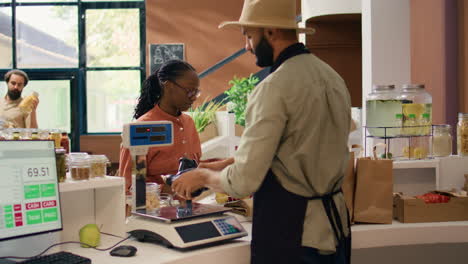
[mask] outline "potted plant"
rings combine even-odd
[[[224,100],[219,102],[209,101],[208,103],[206,98],[201,105],[195,108],[189,108],[188,113],[192,118],[194,120],[195,126],[199,135],[201,143],[202,143],[217,136],[218,134],[216,124],[216,113],[223,105]]]
[[[231,85],[230,89],[225,92],[227,96],[228,104],[228,111],[235,113],[236,125],[236,135],[239,136],[242,134],[243,127],[245,127],[245,112],[247,104],[248,95],[252,92],[256,85],[259,81],[259,78],[251,74],[249,77],[237,78],[236,76],[228,83]]]

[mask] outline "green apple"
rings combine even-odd
[[[83,243],[87,244],[93,247],[95,247],[99,246],[100,242],[100,231],[97,225],[95,224],[87,224],[80,229],[79,234],[80,242]],[[82,244],[80,245],[83,247],[88,248],[89,246]]]

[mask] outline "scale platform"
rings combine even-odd
[[[155,210],[149,211],[145,209],[139,209],[131,214],[158,220],[167,223],[203,217],[220,215],[231,210],[230,208],[214,205],[210,205],[197,203],[193,203],[191,209],[185,206],[177,206],[163,207],[159,209]]]
[[[232,209],[220,206],[203,204],[193,203],[191,212],[186,206],[170,207],[164,207],[157,210],[148,212],[144,209],[132,212],[132,216],[127,219],[127,232],[141,242],[154,242],[171,248],[186,249],[213,244],[246,236],[248,233],[234,216],[224,214]]]

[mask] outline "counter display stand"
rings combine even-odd
[[[61,235],[61,241],[79,241],[79,229],[85,225],[93,223],[100,227],[100,231],[120,236],[125,236],[125,183],[124,178],[120,177],[104,176],[106,177],[79,181],[72,181],[68,174],[67,180],[59,185],[61,201],[63,228]]]

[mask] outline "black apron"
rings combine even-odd
[[[272,264],[277,263],[298,264],[303,263],[304,249],[315,250],[311,248],[305,248],[301,246],[304,222],[308,201],[311,200],[321,199],[338,243],[337,250],[335,254],[323,256],[327,259],[333,259],[331,263],[350,263],[351,239],[351,234],[347,237],[345,237],[340,217],[335,203],[332,196],[342,191],[340,190],[323,196],[311,197],[305,197],[289,192],[280,185],[275,176],[270,170],[267,174],[260,188],[254,195],[254,204],[251,249],[251,264]],[[320,261],[322,255],[318,255],[318,263],[329,263]]]

